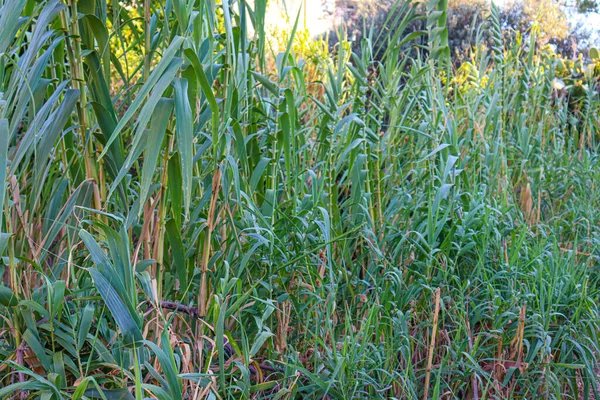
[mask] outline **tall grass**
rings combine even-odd
[[[264,29],[266,2],[184,0],[131,2],[3,0],[0,12],[0,182],[0,255],[5,285],[0,286],[0,398],[80,399],[387,398],[597,398],[600,215],[597,82],[593,75],[582,77],[583,103],[554,88],[556,55],[536,45],[535,26],[528,36],[505,44],[495,8],[483,27],[493,33],[493,46],[477,46],[459,68],[452,65],[448,52],[444,1],[429,3],[425,10],[400,2],[385,36],[366,35],[358,56],[345,41],[323,60],[304,60],[293,41],[298,25],[294,25],[281,53],[272,46]],[[426,19],[427,31],[407,31],[413,19]],[[428,43],[406,50],[421,35]],[[382,39],[386,44],[382,59],[378,50]]]

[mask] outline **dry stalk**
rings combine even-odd
[[[211,239],[212,233],[216,224],[216,220],[215,216],[216,212],[216,204],[221,182],[221,170],[217,167],[213,177],[211,198],[208,215],[206,235],[204,241],[204,248],[202,256],[201,271],[201,280],[199,297],[198,302],[198,309],[201,316],[205,316],[207,311],[208,301],[207,275],[208,269],[208,263],[210,259],[211,252]]]
[[[473,399],[475,400],[479,400],[478,384],[477,377],[477,373],[474,373],[472,377],[472,381]],[[469,352],[472,352],[473,348],[473,340],[472,335],[469,318],[468,319],[468,315],[466,319],[466,323],[468,338],[468,342]]]
[[[431,339],[429,347],[428,356],[427,369],[426,373],[424,391],[423,400],[427,400],[428,398],[429,385],[433,359],[437,329],[438,320],[439,314],[441,289],[437,288],[435,292],[435,308],[434,313]]]

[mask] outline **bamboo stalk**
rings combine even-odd
[[[77,1],[68,1],[69,7],[65,7],[60,14],[61,22],[63,28],[65,32],[65,42],[67,50],[67,57],[73,79],[73,87],[79,90],[79,100],[77,103],[77,112],[81,142],[83,149],[83,160],[86,174],[85,179],[92,179],[94,206],[98,210],[102,209],[102,203],[99,185],[100,183],[97,161],[95,159],[95,152],[91,136],[88,139],[88,130],[91,124],[88,120],[87,109],[87,95],[84,83],[83,60],[79,27]],[[100,216],[100,220],[104,220],[104,216]]]
[[[479,400],[478,385],[477,377],[477,373],[474,373],[472,377],[472,382],[473,400]],[[466,320],[466,325],[467,329],[468,341],[469,352],[473,352],[473,341],[471,329],[469,319],[467,315]]]
[[[441,289],[437,288],[435,292],[435,308],[434,313],[431,339],[429,347],[427,369],[425,381],[423,400],[427,400],[428,398],[429,385],[433,359],[437,330],[437,326],[439,314]]]
[[[207,311],[208,299],[207,277],[208,267],[208,263],[210,259],[211,252],[211,239],[212,233],[216,224],[216,220],[215,216],[216,210],[216,206],[221,180],[221,169],[217,166],[215,173],[213,177],[211,198],[208,215],[206,235],[204,239],[204,247],[202,255],[201,268],[201,276],[200,289],[198,301],[198,309],[201,316],[205,316]]]
[[[144,55],[143,74],[143,78],[145,82],[150,75],[151,61],[151,32],[150,28],[151,16],[151,0],[144,0],[144,23],[145,27],[144,32]]]
[[[524,330],[526,315],[526,303],[524,303],[520,311],[518,327],[517,335],[518,339],[517,365],[517,368],[523,373],[521,365],[522,361],[523,343],[524,335]]]

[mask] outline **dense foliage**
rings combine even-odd
[[[598,398],[600,209],[598,68],[560,59],[546,46],[536,45],[536,26],[506,45],[496,7],[482,25],[492,38],[470,49],[460,68],[451,63],[446,23],[447,1],[429,1],[424,15],[410,4],[398,3],[387,22],[396,28],[384,32],[386,47],[375,57],[373,31],[361,39],[359,53],[343,40],[331,55],[323,44],[299,45],[294,26],[279,53],[263,30],[266,2],[184,0],[131,2],[3,0],[0,12],[0,183],[0,273],[0,398],[307,399]],[[424,20],[423,30],[409,30],[415,20]],[[321,55],[303,59],[302,48]],[[417,39],[424,39],[410,52],[403,51]]]
[[[514,1],[503,1],[504,6],[497,10],[504,40],[510,45],[517,39],[517,34],[526,35],[535,25],[538,32],[537,45],[551,44],[555,52],[566,57],[576,57],[581,52],[587,55],[589,49],[597,39],[597,28],[593,26],[592,19],[588,19],[590,13],[595,12],[595,0],[573,1],[569,7],[558,0],[518,0]],[[448,42],[455,64],[463,62],[471,47],[492,40],[490,32],[481,28],[485,26],[483,23],[490,13],[490,1],[482,0],[447,0],[447,11]],[[395,14],[397,0],[356,0],[357,5],[346,12],[344,28],[348,31],[349,38],[355,38],[353,52],[360,53],[360,38],[366,35],[374,40],[375,58],[386,45],[386,36],[396,29],[389,17]],[[427,23],[424,19],[411,20],[409,30],[424,29]],[[338,28],[329,34],[330,42],[334,45],[339,41]],[[419,12],[423,14],[427,9],[427,2],[420,2]]]

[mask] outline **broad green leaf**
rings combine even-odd
[[[77,387],[73,393],[72,398],[74,400],[80,400],[85,394],[90,383],[94,385],[96,389],[95,395],[97,393],[99,399],[108,400],[93,376],[86,376],[77,386]],[[129,397],[125,397],[125,399],[131,399],[131,394]],[[90,392],[87,393],[90,395]]]
[[[163,53],[160,61],[138,93],[134,101],[120,120],[108,140],[105,148],[99,158],[104,157],[109,147],[118,136],[134,115],[141,106],[148,94],[156,89],[155,87],[167,69],[172,67],[172,63],[184,40],[184,37],[176,36],[167,49]],[[153,93],[153,97],[160,97],[166,88],[166,84],[164,88],[157,90],[158,93]],[[152,113],[152,110],[147,110],[148,115]],[[179,67],[180,63],[177,63],[177,68]],[[170,84],[171,79],[168,80]]]
[[[250,350],[250,356],[251,358],[255,356],[269,338],[274,336],[275,335],[271,332],[267,331],[263,331],[256,335],[253,345],[251,349]]]
[[[167,238],[169,242],[173,259],[173,267],[180,282],[181,287],[187,288],[188,284],[188,272],[186,266],[186,262],[185,251],[180,234],[181,230],[177,225],[175,219],[170,219],[166,224],[166,228]]]
[[[171,202],[172,218],[176,221],[176,225],[180,227],[182,222],[181,220],[183,201],[182,197],[183,189],[183,182],[180,164],[180,158],[178,154],[174,154],[168,161],[168,179],[167,192]]]
[[[13,0],[9,1],[5,1],[0,9],[0,54],[4,54],[9,46],[11,41],[14,40],[16,31],[22,22],[20,18],[23,9],[26,3],[26,0]]]
[[[146,147],[144,153],[144,161],[142,171],[142,175],[140,195],[140,205],[144,205],[146,201],[152,180],[161,151],[164,137],[173,107],[173,101],[170,99],[162,98],[157,104],[153,114],[147,139]],[[140,215],[143,210],[143,208],[139,210]]]
[[[163,330],[161,337],[161,341],[162,349],[154,343],[150,341],[145,341],[146,345],[152,350],[157,357],[162,369],[168,383],[168,388],[173,399],[177,399],[182,398],[181,385],[180,379],[177,374],[176,365],[172,349],[171,348],[168,334],[166,330]]]
[[[48,355],[44,346],[40,342],[38,337],[28,328],[23,334],[23,338],[27,343],[39,361],[46,372],[52,372],[52,364],[50,356]]]
[[[190,208],[192,188],[192,178],[194,141],[193,126],[193,118],[188,95],[188,83],[186,79],[175,79],[174,83],[175,91],[175,103],[176,129],[178,149],[181,159],[181,167],[183,182],[184,203],[186,219]]]
[[[80,317],[78,330],[77,337],[77,351],[81,350],[85,342],[93,321],[95,308],[94,305],[91,303],[86,305]]]
[[[62,207],[50,226],[48,231],[39,245],[38,251],[38,258],[40,262],[46,259],[50,251],[50,247],[61,231],[64,230],[67,220],[72,216],[76,206],[83,203],[86,197],[91,196],[91,183],[84,181],[75,189]]]
[[[13,293],[11,289],[1,284],[0,285],[0,304],[6,307],[12,307],[17,306],[19,302],[19,298]]]
[[[36,173],[34,177],[36,192],[35,190],[31,200],[38,200],[46,178],[48,174],[47,166],[49,161],[49,158],[57,140],[63,132],[63,130],[75,107],[80,94],[79,90],[73,89],[68,89],[65,92],[63,101],[54,112],[50,115],[49,120],[51,121],[46,130],[40,133],[40,139],[35,151],[35,164],[34,166]]]
[[[146,126],[155,113],[157,105],[163,100],[162,96],[164,92],[171,83],[184,60],[178,58],[173,60],[167,67],[165,71],[156,84],[146,103],[144,105],[136,122],[136,127],[133,141],[131,145],[134,150],[130,152],[116,179],[111,186],[109,196],[110,197],[122,179],[132,166],[135,160],[139,157],[139,153],[146,148],[146,143],[142,142],[147,138],[144,134]],[[169,120],[160,122],[168,125]],[[112,142],[109,140],[108,145]]]
[[[213,144],[216,145],[218,139],[219,125],[219,110],[217,101],[213,92],[212,87],[205,73],[201,63],[196,54],[192,49],[189,48],[184,50],[186,56],[192,65],[203,92],[207,99],[211,113],[211,127]]]
[[[26,390],[41,390],[47,387],[42,383],[34,381],[26,381],[24,382],[19,382],[11,384],[3,388],[0,388],[0,398],[4,399],[8,398],[18,392]]]
[[[142,340],[142,334],[137,319],[132,314],[115,288],[111,284],[109,278],[97,269],[93,268],[88,269],[94,281],[95,286],[108,308],[111,314],[119,327],[124,338],[125,345],[134,346]]]
[[[268,77],[265,76],[254,71],[251,71],[251,73],[262,85],[264,87],[275,96],[279,96],[279,91],[277,87],[274,83],[270,81]]]

